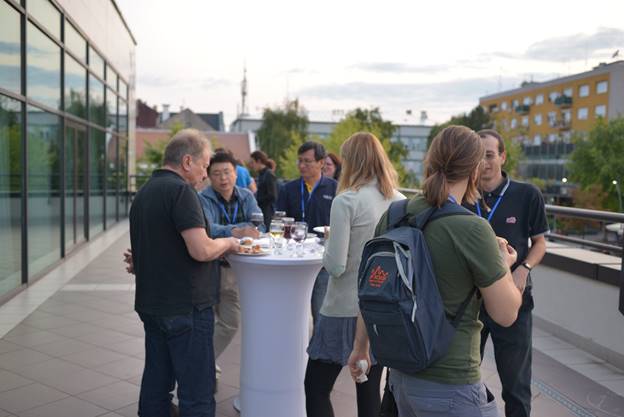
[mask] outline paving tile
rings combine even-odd
[[[92,349],[83,351],[77,353],[73,353],[62,356],[62,359],[82,366],[86,368],[94,368],[110,362],[121,360],[127,356],[107,349],[90,346],[92,347]]]
[[[8,412],[16,413],[65,398],[67,394],[59,391],[47,386],[37,383],[36,383],[0,393],[0,407]]]
[[[106,346],[110,345],[114,343],[121,342],[132,338],[133,337],[123,333],[108,330],[103,330],[93,333],[76,337],[78,340],[95,345],[100,346]]]
[[[8,412],[9,411],[1,410],[0,408],[0,417],[15,417],[15,415]]]
[[[546,353],[551,350],[568,349],[576,349],[573,345],[551,336],[545,337],[533,337],[533,347],[536,349]]]
[[[109,410],[114,410],[128,406],[136,402],[139,397],[139,387],[126,381],[121,381],[108,385],[97,389],[79,394],[78,397]]]
[[[138,355],[143,355],[145,348],[145,344],[144,337],[134,337],[118,342],[109,343],[104,345],[103,346],[111,350],[127,355],[131,356]]]
[[[74,339],[67,338],[54,342],[44,344],[33,347],[33,350],[36,350],[54,357],[58,357],[87,350],[93,349],[94,346]]]
[[[109,413],[108,413],[101,416],[99,417],[125,417],[121,415],[113,412]]]
[[[138,359],[128,357],[120,360],[105,364],[94,369],[95,371],[115,377],[121,379],[127,379],[142,374],[144,366],[144,362]]]
[[[79,323],[81,324],[72,325],[60,328],[51,329],[51,332],[57,334],[68,337],[74,338],[91,334],[95,333],[101,330],[100,328],[86,323]]]
[[[0,370],[0,392],[3,392],[34,383],[33,381],[24,377],[8,371]]]
[[[50,359],[53,357],[31,349],[23,348],[22,349],[5,353],[0,355],[0,368],[11,370],[19,369],[27,365],[45,361]]]
[[[20,417],[94,417],[99,416],[106,412],[107,410],[86,401],[73,397],[68,397],[61,400],[28,410],[28,411],[20,413]]]
[[[22,349],[22,346],[15,344],[5,340],[0,340],[0,354],[17,350]]]
[[[577,365],[581,364],[604,363],[604,361],[592,355],[577,349],[561,349],[559,350],[555,350],[543,351],[541,352],[549,356],[559,362],[565,365]]]
[[[569,365],[570,368],[595,381],[602,383],[602,381],[615,380],[620,380],[624,379],[624,372],[616,368],[605,363],[591,363],[587,364]]]
[[[26,347],[31,347],[60,340],[64,338],[57,334],[48,331],[42,330],[31,332],[19,335],[8,335],[4,337],[4,340]]]
[[[134,403],[125,407],[115,410],[115,414],[116,413],[124,417],[137,417],[138,403]]]
[[[22,367],[14,372],[25,377],[45,384],[54,387],[56,387],[58,383],[66,379],[71,378],[75,374],[84,370],[85,369],[78,365],[55,358],[50,359],[50,360],[29,365]]]
[[[624,397],[624,378],[619,380],[601,381],[600,384],[622,397]]]
[[[78,324],[79,321],[63,316],[52,315],[48,315],[48,317],[33,318],[30,316],[22,322],[32,327],[33,327],[45,330],[51,329],[59,327],[63,327],[74,324]]]
[[[118,379],[94,371],[89,369],[85,369],[77,373],[72,374],[70,378],[60,379],[53,381],[48,381],[47,383],[59,390],[71,395],[74,395],[95,389],[118,381]]]

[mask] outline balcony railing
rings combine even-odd
[[[530,106],[528,105],[523,105],[525,104],[516,106],[515,111],[520,114],[525,114],[529,113],[530,109]]]
[[[566,108],[571,106],[573,101],[572,97],[565,96],[560,96],[556,98],[554,104],[562,108]]]

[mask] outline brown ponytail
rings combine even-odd
[[[425,158],[425,179],[423,185],[423,195],[430,205],[440,207],[448,198],[450,185],[468,178],[468,186],[464,198],[468,203],[474,203],[478,197],[478,193],[475,175],[477,168],[483,159],[484,155],[484,146],[479,136],[473,131],[467,127],[451,125],[440,132],[433,140]]]

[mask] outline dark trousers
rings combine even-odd
[[[482,305],[479,319],[485,324],[481,334],[481,357],[483,358],[484,350],[489,334],[492,338],[497,369],[502,385],[502,398],[505,404],[505,417],[530,417],[531,405],[531,376],[532,354],[532,321],[533,299],[530,287],[527,287],[523,295],[523,302],[516,321],[512,326],[506,328],[498,325],[491,319]]]
[[[180,417],[214,417],[216,404],[214,399],[215,381],[215,371],[213,341],[214,319],[213,309],[209,307],[200,311],[195,309],[190,314],[171,316],[156,316],[139,313],[145,329],[145,365],[141,385],[138,414],[142,417],[170,417],[172,392],[177,381]]]
[[[342,365],[338,364],[323,362],[318,360],[309,360],[307,366],[305,378],[306,407],[307,417],[334,417],[333,409],[331,404],[330,395],[336,380],[343,367]],[[357,399],[358,417],[378,417],[380,408],[380,381],[383,368],[379,365],[375,365],[371,367],[367,382],[360,384],[356,384],[356,393]]]

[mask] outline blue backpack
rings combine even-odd
[[[380,364],[408,373],[415,373],[427,368],[446,354],[463,313],[476,291],[476,286],[461,305],[455,317],[447,317],[434,273],[428,247],[423,232],[428,222],[451,215],[474,215],[469,211],[457,204],[447,202],[440,208],[430,208],[408,220],[407,211],[408,199],[391,203],[388,213],[388,228],[385,233],[367,242],[364,248],[359,271],[359,307],[367,329],[373,354]]]

